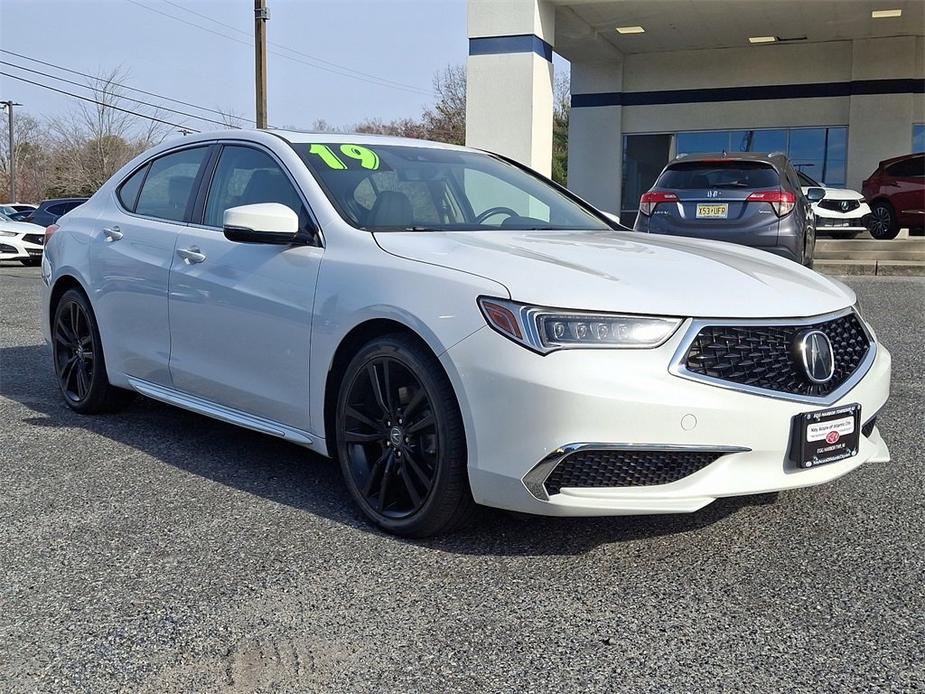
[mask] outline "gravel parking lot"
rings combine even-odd
[[[0,691],[421,691],[476,691],[917,690],[925,689],[925,323],[925,279],[852,278],[866,315],[894,356],[893,398],[878,421],[895,460],[865,468],[828,486],[716,503],[694,515],[588,520],[518,519],[492,511],[472,530],[426,543],[402,541],[373,530],[353,511],[335,465],[288,444],[140,398],[124,414],[89,418],[74,414],[60,401],[37,326],[39,270],[4,264],[0,269],[0,462]]]

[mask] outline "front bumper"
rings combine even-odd
[[[825,233],[830,232],[860,232],[867,231],[867,221],[871,213],[870,208],[866,202],[862,202],[858,208],[844,213],[836,210],[830,210],[814,205],[813,210],[816,216],[816,226],[817,232]]]
[[[861,438],[858,454],[845,460],[801,471],[788,461],[793,416],[848,403],[861,403],[861,422],[868,422],[885,404],[889,391],[891,356],[881,345],[867,374],[841,398],[828,404],[809,404],[742,392],[689,380],[668,373],[669,364],[687,329],[685,324],[667,344],[655,350],[563,350],[540,357],[484,327],[440,357],[458,394],[467,434],[470,485],[477,503],[528,513],[562,516],[623,515],[695,511],[721,497],[762,493],[824,483],[846,474],[866,462],[888,462],[890,453],[876,429]],[[523,478],[539,463],[564,446],[581,442],[605,442],[612,445],[674,446],[692,449],[748,449],[723,455],[699,471],[672,483],[641,487],[565,488],[543,500],[529,490]]]

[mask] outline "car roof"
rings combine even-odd
[[[889,165],[899,161],[904,160],[911,158],[925,156],[925,153],[921,152],[914,152],[916,153],[911,153],[897,156],[880,161],[879,166]]]
[[[66,197],[62,198],[55,198],[43,200],[40,204],[40,207],[56,204],[70,202],[85,202],[90,199],[86,197]]]
[[[303,131],[291,129],[268,129],[264,130],[248,129],[234,129],[198,133],[181,138],[174,138],[166,143],[170,147],[162,147],[157,150],[165,149],[189,142],[205,142],[224,139],[253,139],[260,142],[261,137],[267,134],[273,135],[293,144],[320,143],[345,143],[365,145],[385,145],[423,147],[453,149],[463,151],[478,152],[479,150],[462,146],[427,140],[393,136],[356,133],[336,133]]]

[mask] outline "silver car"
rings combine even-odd
[[[797,172],[783,154],[738,153],[734,154],[681,155],[666,166],[651,190],[641,196],[635,231],[732,242],[768,251],[811,267],[815,242],[815,220],[812,204],[826,196],[823,188],[809,188],[804,195]]]

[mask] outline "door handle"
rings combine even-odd
[[[120,230],[119,226],[115,225],[103,229],[103,232],[109,241],[117,241],[123,238],[124,234]]]
[[[178,249],[176,253],[189,264],[193,264],[200,263],[206,260],[206,255],[202,253],[198,247],[194,246],[187,249]]]

